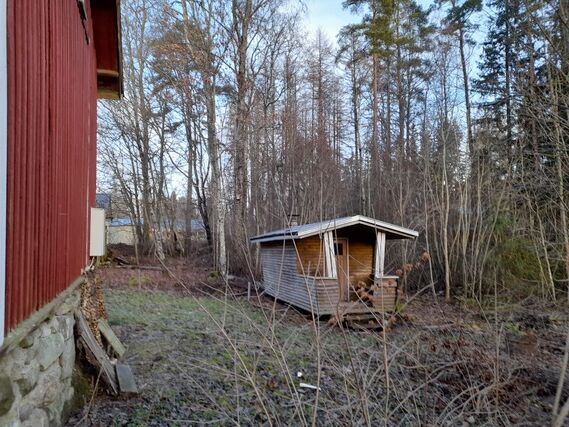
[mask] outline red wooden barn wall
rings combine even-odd
[[[96,67],[90,10],[84,28],[79,12],[77,0],[8,0],[8,213],[7,236],[6,332],[69,286],[88,262],[89,207],[94,206],[96,162]],[[85,31],[90,40],[88,44]]]

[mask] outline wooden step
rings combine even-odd
[[[360,322],[347,320],[346,322],[347,326],[353,329],[358,330],[371,330],[382,329],[383,327],[383,323],[380,319],[380,321],[375,321],[374,319],[373,323],[367,322]]]
[[[359,314],[355,313],[351,314],[349,313],[344,315],[344,319],[348,321],[357,321],[359,322],[373,320],[377,320],[381,321],[382,317],[383,316],[379,313],[376,314],[372,313],[365,313]]]
[[[116,375],[117,375],[120,392],[124,394],[138,394],[138,390],[135,379],[134,375],[129,365],[117,363],[116,366]]]
[[[105,339],[119,358],[123,356],[126,351],[125,347],[120,341],[106,320],[100,319],[98,322],[98,328],[101,333]]]

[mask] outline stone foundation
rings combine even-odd
[[[32,330],[15,343],[0,356],[0,426],[44,426],[61,425],[74,394],[74,389],[71,383],[75,365],[74,310],[79,306],[80,292],[76,290],[71,294]]]

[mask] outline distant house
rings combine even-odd
[[[284,229],[272,231],[252,238],[250,242],[260,244],[264,289],[271,296],[318,315],[363,313],[389,311],[395,308],[397,293],[397,276],[386,275],[384,271],[385,245],[387,239],[414,239],[419,235],[416,231],[363,216],[356,216],[339,218],[316,223],[294,226]]]
[[[107,244],[119,244],[134,245],[137,241],[135,223],[129,218],[114,218],[108,223],[107,230]],[[205,229],[202,220],[192,219],[191,222],[191,231],[193,239],[206,239]],[[174,228],[179,237],[183,237],[185,230],[185,221],[176,221]],[[172,225],[165,223],[163,229],[163,233],[168,234]]]
[[[191,230],[192,238],[198,240],[206,240],[207,236],[206,235],[206,230],[204,224],[202,220],[192,219],[191,222]]]
[[[106,236],[107,244],[111,245],[118,244],[122,244],[134,246],[137,241],[136,234],[136,230],[135,225],[130,218],[114,218],[108,223],[107,228],[107,232]]]
[[[112,208],[112,197],[110,193],[97,193],[96,196],[95,206],[98,208],[106,210],[105,211],[105,215],[107,219],[111,219],[113,217]]]
[[[96,254],[94,241],[103,234],[103,227],[97,228],[102,211],[94,211],[96,184],[97,98],[117,98],[121,97],[120,32],[118,2],[114,0],[0,0],[0,425],[61,425],[64,409],[73,399],[72,377],[75,365],[74,311],[79,305],[79,287],[84,281],[83,271],[91,264],[91,256]]]

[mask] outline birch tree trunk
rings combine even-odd
[[[253,0],[245,0],[244,4],[236,0],[232,0],[232,12],[234,32],[234,37],[236,41],[236,50],[235,67],[237,91],[236,97],[235,126],[233,147],[234,153],[234,181],[235,195],[234,220],[233,224],[234,230],[234,238],[237,245],[238,259],[243,259],[240,255],[248,256],[247,217],[248,191],[248,157],[247,153],[248,141],[248,131],[247,127],[248,115],[247,95],[249,86],[247,68],[248,62],[247,53],[249,41],[249,33],[251,22],[253,18]]]

